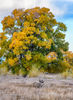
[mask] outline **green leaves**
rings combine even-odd
[[[60,22],[58,24],[58,29],[62,31],[66,31],[67,29],[67,27],[65,26],[66,25]]]
[[[55,37],[57,38],[64,39],[65,38],[65,34],[64,34],[60,32],[56,34]]]

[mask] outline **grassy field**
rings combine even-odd
[[[24,78],[25,77],[20,76],[6,75],[4,75],[0,76],[0,100],[73,100],[73,78],[69,77],[65,79],[65,78],[58,74],[59,75],[53,74],[41,74],[37,77],[28,77],[28,76]]]

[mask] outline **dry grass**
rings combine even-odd
[[[31,67],[33,68],[29,71],[29,77],[35,77],[39,76],[40,72],[35,64]]]
[[[62,76],[66,79],[68,77],[69,77],[73,78],[73,72],[71,71],[72,72],[66,71],[62,73]]]

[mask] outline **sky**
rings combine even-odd
[[[65,33],[66,35],[66,41],[70,42],[69,43],[69,50],[72,51],[73,51],[73,0],[0,0],[0,31],[1,33],[2,29],[1,21],[5,16],[10,15],[13,9],[18,8],[23,8],[27,9],[28,8],[32,8],[37,6],[41,7],[45,7],[50,8],[51,12],[55,15],[57,21],[63,22],[67,27],[67,32]]]

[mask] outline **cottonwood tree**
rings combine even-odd
[[[51,11],[50,13],[50,9],[43,7],[44,8],[36,7],[35,8],[29,9],[23,10],[25,9],[17,9],[13,10],[12,14],[9,16],[5,17],[2,21],[3,28],[3,32],[1,33],[0,34],[0,57],[5,57],[5,61],[3,63],[6,67],[14,73],[19,73],[20,69],[21,70],[25,73],[28,73],[31,69],[33,64],[36,64],[37,68],[40,69],[49,70],[49,67],[54,64],[55,65],[59,64],[59,62],[62,62],[64,58],[63,57],[63,52],[61,51],[67,51],[68,49],[68,44],[69,43],[65,42],[65,35],[64,33],[67,29],[65,25],[61,22],[57,22],[57,21],[52,13]],[[57,69],[57,66],[56,67]]]

